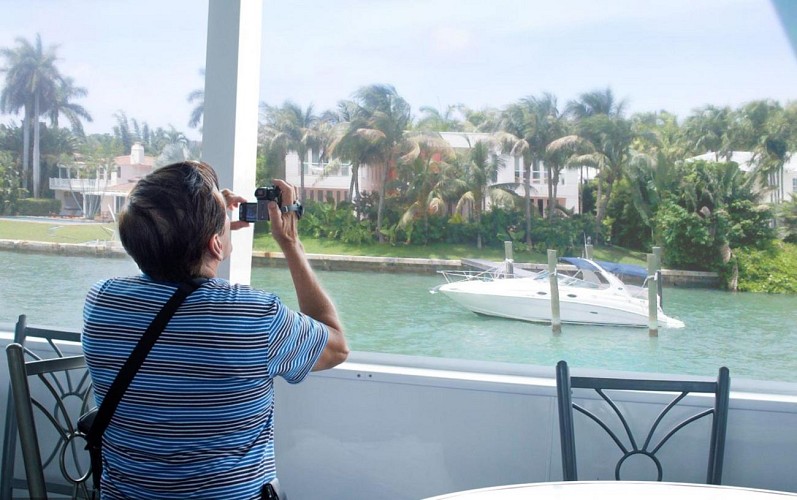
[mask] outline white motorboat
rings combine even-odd
[[[647,327],[649,323],[647,292],[644,288],[630,287],[595,261],[577,258],[561,259],[576,267],[576,273],[571,275],[557,272],[560,308],[560,318],[563,323],[639,327]],[[548,272],[506,275],[499,267],[491,270],[481,272],[441,271],[448,282],[432,289],[432,293],[440,292],[474,313],[526,321],[551,323],[551,290]],[[683,328],[684,322],[666,315],[658,304],[658,325],[670,328]]]

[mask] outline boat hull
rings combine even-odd
[[[445,284],[439,287],[438,291],[474,313],[524,321],[547,323],[551,323],[551,302],[548,282],[530,278],[487,281],[463,281]],[[560,287],[559,293],[560,305],[560,318],[563,323],[636,327],[648,327],[648,302],[644,300],[608,290]],[[658,314],[658,324],[663,327],[678,328],[685,326],[681,321],[667,316],[659,309]]]

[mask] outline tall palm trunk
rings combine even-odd
[[[550,166],[546,166],[548,195],[547,217],[550,223],[553,219],[554,198],[553,185],[553,180],[552,170]]]
[[[40,112],[40,98],[37,92],[34,98],[34,110],[33,123],[34,129],[32,161],[33,165],[33,198],[39,198],[40,196],[41,173],[40,170],[40,124],[39,120]]]
[[[481,215],[482,211],[483,199],[477,199],[479,200],[474,200],[475,218],[477,226],[477,249],[483,249],[483,243],[481,223]]]
[[[359,221],[360,215],[358,200],[359,200],[359,164],[355,162],[352,162],[351,167],[351,175],[349,191],[350,193],[350,200],[354,205],[357,218]]]
[[[601,231],[600,231],[603,214],[601,205],[602,195],[602,181],[598,176],[597,181],[597,192],[596,196],[597,200],[596,212],[595,225],[595,242],[597,243],[601,242]]]
[[[601,182],[598,183],[598,202],[596,218],[596,238],[602,241],[601,235],[602,221],[604,219],[607,209],[609,200],[611,195],[612,186],[611,182],[606,184],[605,189],[601,190]]]
[[[305,200],[305,177],[304,166],[306,155],[306,150],[304,151],[298,151],[299,159],[300,176],[300,180],[299,201],[304,204]]]
[[[386,242],[382,230],[382,226],[386,186],[388,179],[389,170],[391,159],[389,159],[383,163],[382,181],[380,186],[377,216],[377,231],[378,241],[380,244]]]
[[[532,246],[531,233],[531,188],[530,184],[531,164],[524,167],[525,213],[525,222],[526,226],[525,230],[526,234],[526,244],[529,248]],[[536,170],[537,160],[532,160]]]
[[[557,174],[553,177],[552,186],[552,190],[551,203],[552,203],[549,208],[557,206],[558,187],[559,179],[559,174]]]
[[[23,121],[23,145],[22,158],[23,164],[22,187],[28,190],[28,180],[30,164],[30,143],[31,139],[30,135],[31,124],[30,111],[26,106],[25,115]]]

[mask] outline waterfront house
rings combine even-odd
[[[144,146],[137,141],[131,148],[130,154],[117,156],[107,165],[89,169],[85,163],[79,162],[73,165],[59,165],[59,177],[49,179],[49,188],[54,191],[54,198],[61,201],[61,215],[95,218],[102,220],[112,220],[125,203],[128,195],[138,180],[153,170],[156,158],[145,154]]]
[[[318,150],[308,150],[304,159],[300,162],[299,155],[293,150],[286,155],[286,180],[299,187],[301,181],[300,168],[304,170],[305,199],[338,202],[350,199],[351,164],[334,159],[323,161]],[[580,214],[579,195],[579,183],[595,173],[590,169],[565,169],[561,173],[557,190],[557,204]],[[491,184],[517,184],[515,191],[520,196],[524,196],[523,182],[524,164],[522,156],[509,154],[496,150],[501,165]],[[547,213],[548,203],[548,176],[544,164],[540,163],[537,167],[532,167],[530,181],[532,202],[540,213]],[[491,140],[491,133],[456,132],[438,132],[454,151],[466,151],[478,142]],[[361,191],[378,192],[382,177],[381,171],[364,164],[360,166],[358,180]]]

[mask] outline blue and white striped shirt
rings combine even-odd
[[[280,376],[294,384],[306,377],[327,343],[328,328],[308,316],[288,309],[275,295],[213,278],[185,300],[160,336],[123,397],[103,438],[102,498],[170,499],[187,498],[237,499],[259,498],[261,486],[276,476],[273,441],[273,377]],[[91,288],[84,306],[83,348],[99,405],[121,367],[152,320],[176,289],[176,284],[157,282],[145,275],[101,281]]]

